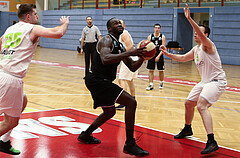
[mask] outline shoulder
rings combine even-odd
[[[107,45],[105,46],[112,45],[113,41],[113,39],[108,35],[107,35],[103,37],[99,40],[98,44],[101,44],[101,46],[104,46]]]

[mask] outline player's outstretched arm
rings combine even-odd
[[[61,25],[53,28],[46,28],[42,26],[38,25],[35,25],[32,30],[30,36],[31,40],[33,41],[38,37],[52,38],[57,39],[61,38],[66,32],[68,27],[69,21],[69,17],[62,16],[60,19]]]
[[[179,55],[170,53],[169,54],[165,46],[163,44],[162,46],[161,44],[160,49],[163,53],[164,55],[174,60],[182,62],[186,62],[194,59],[194,51],[195,47],[194,47],[187,53],[183,55]]]
[[[184,8],[184,12],[185,16],[195,31],[200,39],[202,44],[203,44],[204,48],[205,46],[207,50],[211,50],[206,52],[210,53],[214,53],[214,49],[212,52],[212,48],[213,44],[209,38],[204,34],[205,33],[201,31],[200,28],[196,22],[191,18],[190,14],[190,10],[187,4],[186,3],[186,8]]]

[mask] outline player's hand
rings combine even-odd
[[[65,24],[69,24],[69,20],[70,16],[65,17],[67,16],[62,16],[60,19],[61,25],[67,23]]]
[[[80,54],[83,54],[83,49],[81,49]]]
[[[188,19],[192,18],[190,16],[190,11],[187,3],[186,5],[185,3],[186,7],[185,9],[184,7],[184,13],[186,18]]]
[[[146,47],[141,47],[143,48],[139,48],[135,49],[137,48],[132,48],[128,51],[130,54],[130,56],[138,56],[142,57],[143,56],[143,52],[142,54],[144,48]]]
[[[164,55],[168,53],[166,47],[163,45],[161,45],[159,49],[161,50],[159,51],[162,51]]]

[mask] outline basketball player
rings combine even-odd
[[[68,27],[69,21],[69,17],[61,17],[60,19],[61,25],[53,28],[46,28],[35,24],[37,23],[38,18],[36,8],[36,6],[32,4],[23,4],[19,6],[17,14],[19,19],[19,22],[11,26],[6,30],[4,34],[0,39],[1,52],[0,69],[0,114],[4,113],[4,120],[0,124],[0,134],[1,138],[0,143],[0,151],[3,152],[14,155],[20,154],[20,151],[15,149],[11,146],[10,139],[10,134],[13,128],[17,126],[21,113],[24,109],[27,104],[27,98],[23,91],[23,82],[22,80],[25,76],[34,52],[37,46],[40,37],[51,38],[61,38],[66,32]]]
[[[135,97],[135,87],[133,79],[136,78],[137,78],[138,70],[134,72],[130,71],[128,67],[125,65],[123,61],[122,60],[120,64],[119,75],[119,80],[118,80],[121,87],[126,91],[127,91],[127,84],[128,84],[130,92],[131,95]],[[131,49],[134,45],[133,40],[130,34],[125,28],[126,27],[124,21],[122,20],[120,20],[124,29],[123,33],[121,34],[119,38],[119,42],[121,42],[126,49],[127,51]],[[121,109],[125,107],[122,105],[120,105],[115,108],[117,109]],[[137,61],[138,57],[136,56],[134,57],[130,57],[134,60],[136,59]]]
[[[187,3],[184,9],[185,16],[192,26],[195,31],[194,39],[198,45],[192,48],[189,52],[184,55],[180,55],[172,54],[168,53],[165,46],[161,46],[160,48],[163,52],[163,54],[173,59],[178,61],[183,62],[189,61],[194,59],[201,77],[201,81],[192,89],[185,103],[185,126],[183,130],[178,134],[173,137],[176,139],[180,139],[184,138],[193,134],[192,130],[191,125],[194,115],[194,110],[196,105],[200,114],[207,133],[208,140],[205,149],[200,154],[207,154],[215,151],[219,149],[217,143],[214,139],[212,119],[211,115],[208,109],[212,104],[216,102],[220,96],[224,91],[227,85],[226,76],[224,70],[223,72],[221,61],[215,45],[208,37],[210,33],[210,29],[205,26],[198,26],[195,21],[191,18],[189,9]]]
[[[115,102],[125,106],[125,114],[126,136],[126,140],[123,151],[126,153],[131,154],[138,156],[144,156],[150,154],[138,146],[135,141],[134,136],[134,130],[135,114],[137,103],[134,97],[112,82],[116,77],[117,67],[122,60],[128,67],[132,71],[136,71],[142,64],[144,60],[142,52],[143,48],[137,49],[133,48],[126,52],[125,49],[122,45],[118,40],[120,35],[124,31],[121,22],[115,18],[111,18],[107,23],[108,35],[104,36],[97,44],[97,55],[93,57],[92,63],[91,72],[86,76],[85,81],[87,87],[90,91],[94,102],[94,109],[101,107],[103,111],[88,128],[86,131],[84,131],[79,135],[78,140],[85,143],[92,144],[98,144],[102,142],[100,140],[92,136],[92,132],[103,124],[108,120],[114,116],[116,112],[115,105],[114,107]],[[139,59],[137,61],[133,61],[129,56],[139,56]]]
[[[166,46],[166,40],[164,35],[160,33],[161,28],[160,24],[155,24],[154,27],[154,33],[148,36],[148,41],[149,41],[153,42],[156,46],[156,51],[157,51],[156,55],[152,59],[148,60],[147,64],[147,68],[149,71],[149,83],[150,85],[145,89],[148,90],[153,90],[153,85],[154,73],[156,62],[157,64],[157,68],[159,71],[159,75],[160,83],[159,88],[161,89],[163,88],[164,70],[164,59],[162,53],[161,51],[160,53],[159,47],[162,45]]]

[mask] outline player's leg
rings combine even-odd
[[[84,50],[85,56],[85,77],[89,71],[90,65],[90,54],[89,49],[90,51],[89,44],[85,44]]]
[[[162,89],[163,87],[164,73],[163,69],[162,71],[161,69],[159,72],[159,78],[160,82],[159,89]]]
[[[98,139],[92,136],[93,131],[95,130],[103,124],[108,120],[114,116],[116,112],[116,110],[114,106],[109,106],[111,107],[102,107],[103,111],[103,113],[101,113],[87,129],[88,130],[84,131],[79,135],[78,140],[85,143],[92,144],[98,144],[102,142]]]
[[[127,91],[127,87],[126,80],[121,79],[117,80],[119,81],[120,88],[121,87],[126,91]]]
[[[149,86],[145,89],[148,90],[153,90],[153,81],[154,77],[155,63],[155,58],[153,58],[149,60],[148,59],[147,68],[149,71]]]
[[[6,142],[10,140],[10,135],[12,131],[12,129],[10,130],[6,133],[3,135],[2,135],[0,140],[4,142]],[[22,113],[26,107],[28,101],[26,96],[25,93],[23,97],[23,100]]]
[[[95,53],[98,53],[96,52],[96,45],[97,43],[92,43],[91,45],[93,46],[90,47],[90,63],[89,63],[90,67],[92,66],[92,61]],[[91,69],[91,68],[90,69]]]
[[[198,83],[198,84],[194,86],[194,87],[189,94],[185,103],[185,125],[181,132],[173,137],[176,139],[181,139],[187,137],[185,136],[189,136],[193,135],[191,124],[194,116],[194,111],[196,104],[197,106],[197,101],[199,97],[203,87],[203,85],[202,83]]]
[[[135,87],[133,79],[131,80],[126,80],[126,81],[128,84],[130,92],[131,95],[135,97]]]
[[[142,156],[149,155],[149,152],[146,151],[139,147],[136,143],[134,137],[134,131],[135,115],[137,104],[137,103],[133,96],[124,91],[123,92],[119,97],[117,101],[119,103],[123,105],[125,105],[125,117],[126,135],[126,140],[124,148],[124,152],[130,154],[132,154],[138,156]]]
[[[0,136],[4,135],[5,133],[9,132],[9,136],[13,128],[17,126],[18,125],[19,117],[13,117],[6,114],[4,114],[4,119],[1,123],[0,121]],[[20,154],[20,151],[13,148],[11,145],[10,139],[6,140],[8,141],[4,141],[0,140],[0,152],[2,152],[7,153],[12,155],[16,155]]]
[[[159,62],[157,62],[157,68],[159,71],[159,77],[160,83],[159,88],[162,89],[163,87],[164,75],[164,71],[165,67],[164,66],[164,61],[163,56],[162,54],[159,60]]]
[[[217,101],[220,96],[225,90],[227,83],[226,81],[213,81],[206,84],[205,85],[202,91],[198,100],[197,107],[200,114],[202,118],[203,123],[206,130],[208,139],[207,142],[205,149],[200,153],[203,154],[207,154],[215,151],[219,149],[219,148],[216,141],[215,142],[213,128],[212,117],[208,109],[211,105]]]
[[[200,96],[198,101],[197,108],[200,114],[205,128],[207,133],[208,139],[205,149],[200,153],[203,154],[207,154],[215,151],[219,149],[217,143],[214,138],[213,128],[212,117],[208,109],[212,104],[211,104],[206,100]]]

